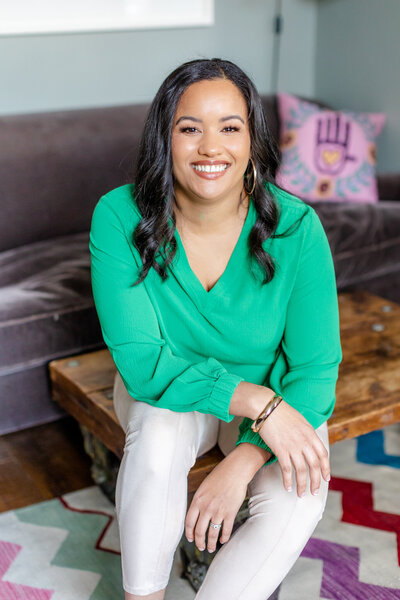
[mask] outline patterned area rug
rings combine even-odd
[[[385,600],[400,599],[400,423],[352,440],[341,442],[331,447],[331,466],[332,476],[325,513],[295,565],[273,596],[273,600]],[[0,514],[0,600],[123,600],[119,538],[114,507],[96,485],[85,489],[21,509]],[[177,551],[165,600],[193,600],[196,594],[187,579],[181,577],[183,568]]]

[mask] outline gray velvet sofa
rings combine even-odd
[[[0,117],[0,196],[1,210],[0,233],[0,433],[6,433],[58,419],[67,414],[51,401],[48,363],[53,359],[105,347],[92,297],[90,279],[89,231],[92,212],[99,197],[114,187],[131,181],[138,143],[148,105],[129,106]],[[321,202],[313,204],[326,230],[333,254],[339,291],[362,288],[400,303],[400,174],[379,175],[380,202],[376,205]],[[272,131],[277,138],[279,128],[275,97],[267,96],[263,98]]]

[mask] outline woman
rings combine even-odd
[[[257,90],[243,71],[234,64],[217,58],[185,62],[166,78],[152,102],[141,139],[135,184],[122,186],[102,197],[94,209],[90,237],[93,294],[105,341],[117,367],[114,389],[114,408],[127,437],[116,487],[116,509],[120,532],[124,598],[163,600],[175,552],[183,532],[202,550],[215,551],[217,539],[222,543],[195,598],[199,600],[266,600],[294,564],[322,516],[327,497],[330,474],[327,421],[334,408],[336,383],[341,354],[336,286],[332,256],[322,224],[312,208],[275,185],[276,155]],[[200,485],[187,511],[187,475],[197,457],[218,443],[226,456]],[[247,493],[249,497],[249,519],[231,535],[234,519]]]

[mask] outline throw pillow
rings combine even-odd
[[[314,103],[302,100],[290,94],[278,93],[278,104],[280,120],[280,147],[282,154],[282,160],[276,176],[278,184],[289,192],[307,201],[349,201],[373,203],[378,202],[378,195],[376,179],[376,139],[385,124],[386,116],[382,113],[362,113],[350,111],[337,111],[322,109]]]

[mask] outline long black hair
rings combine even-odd
[[[174,235],[176,223],[173,207],[174,197],[174,184],[172,171],[171,140],[173,120],[180,97],[189,85],[204,80],[227,79],[236,85],[246,101],[251,144],[251,155],[257,171],[257,178],[252,196],[258,216],[248,238],[249,251],[265,272],[263,284],[272,280],[275,270],[273,259],[262,247],[263,242],[270,237],[278,237],[275,233],[280,217],[280,209],[273,199],[273,195],[268,183],[276,185],[275,174],[278,165],[279,153],[274,140],[270,133],[264,112],[261,99],[251,79],[235,64],[227,60],[215,58],[193,60],[183,64],[170,73],[161,85],[150,107],[145,123],[139,146],[134,189],[135,201],[142,217],[133,234],[133,241],[140,254],[143,264],[136,285],[143,281],[152,266],[165,281],[167,274],[167,268],[175,256],[177,245]],[[253,185],[252,167],[249,161],[249,179]],[[160,264],[155,259],[158,253],[164,261]],[[168,225],[171,219],[173,226]]]

